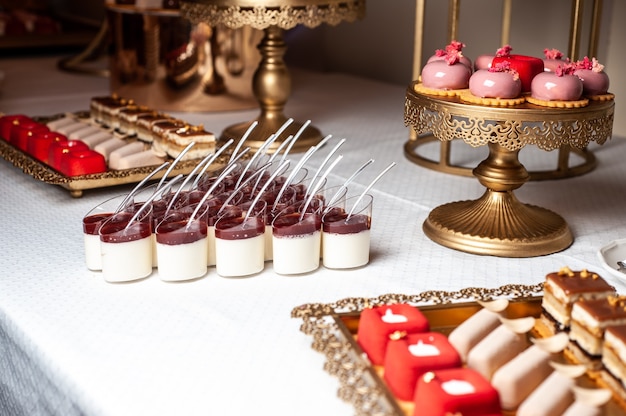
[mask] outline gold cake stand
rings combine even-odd
[[[291,80],[288,69],[283,59],[287,47],[284,41],[284,31],[300,24],[312,28],[325,23],[335,26],[343,21],[352,22],[365,16],[365,0],[182,0],[181,5],[181,13],[195,23],[204,22],[211,26],[224,25],[234,29],[247,26],[264,31],[264,36],[258,46],[261,56],[261,61],[253,77],[253,92],[260,105],[260,115],[253,121],[240,123],[227,127],[222,133],[220,140],[233,139],[237,142],[247,132],[252,123],[258,122],[245,143],[254,151],[262,146],[269,136],[278,131],[288,119],[283,111],[291,92]],[[302,132],[292,148],[294,152],[303,151],[320,142],[322,138],[320,131],[309,124]],[[276,150],[288,135],[296,135],[305,123],[294,121],[284,131],[281,135],[267,150]]]
[[[407,88],[404,121],[419,134],[430,132],[442,142],[460,138],[472,147],[489,146],[489,155],[473,170],[473,174],[486,189],[485,193],[477,200],[451,202],[433,209],[423,225],[424,232],[432,240],[444,246],[469,253],[507,257],[530,257],[554,253],[567,248],[573,241],[573,236],[565,220],[559,215],[547,209],[520,202],[513,193],[529,179],[529,173],[519,161],[518,154],[525,145],[534,145],[543,150],[550,151],[566,146],[582,149],[592,141],[602,144],[611,137],[615,105],[613,100],[599,101],[590,100],[589,105],[579,108],[549,108],[526,103],[511,107],[491,107],[465,103],[457,97],[430,96],[416,92],[413,84]]]

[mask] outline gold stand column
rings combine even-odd
[[[182,0],[181,5],[182,14],[195,23],[203,22],[211,26],[224,25],[230,28],[237,28],[247,26],[264,31],[264,36],[258,46],[262,59],[253,77],[253,91],[260,106],[260,114],[255,120],[236,124],[225,129],[220,139],[225,141],[231,139],[238,141],[256,120],[257,124],[247,139],[245,144],[253,150],[260,148],[271,134],[275,133],[289,118],[282,113],[291,93],[291,80],[288,69],[283,59],[287,47],[283,38],[284,31],[301,24],[311,28],[324,23],[336,25],[344,21],[352,21],[362,18],[365,14],[365,0]],[[292,148],[293,152],[303,151],[322,141],[322,135],[317,128],[307,125]],[[277,149],[286,138],[299,132],[304,123],[294,120],[267,150],[271,152]]]

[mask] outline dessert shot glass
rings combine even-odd
[[[105,280],[109,282],[124,282],[138,280],[149,276],[152,272],[152,204],[148,201],[134,213],[123,211],[115,214],[102,223],[99,230],[102,258],[102,273]]]
[[[263,213],[266,207],[265,202],[259,202],[245,216],[239,207],[227,207],[215,224],[216,271],[219,275],[225,277],[242,277],[256,274],[264,270],[264,238],[265,226]]]
[[[208,229],[206,219],[207,204],[201,211],[196,212],[193,206],[189,206],[190,210],[175,211],[165,217],[157,226],[155,230],[158,261],[158,275],[161,280],[172,282],[191,280],[203,277],[207,272],[207,250],[208,240],[207,233]]]
[[[348,198],[344,201],[340,201],[335,205],[329,206],[322,217],[322,261],[324,267],[332,269],[346,269],[360,267],[369,263],[371,218],[372,214],[373,197],[369,194]]]
[[[93,208],[84,216],[82,221],[85,258],[86,265],[89,270],[96,271],[102,270],[101,245],[99,230],[102,223],[108,219],[116,212],[120,210],[132,211],[133,207],[132,201],[128,201],[126,193],[111,198],[99,204]]]
[[[319,210],[311,212],[300,203],[286,208],[277,215],[272,223],[273,268],[276,273],[284,275],[291,275],[307,273],[319,269],[320,259],[321,229],[321,216]]]

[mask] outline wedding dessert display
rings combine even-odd
[[[344,183],[331,186],[327,184],[328,175],[344,156],[339,156],[329,163],[345,140],[341,140],[330,151],[312,176],[303,165],[333,136],[328,136],[323,142],[309,149],[292,168],[287,151],[266,154],[264,148],[248,157],[249,148],[243,148],[245,136],[231,152],[232,139],[199,161],[189,174],[170,177],[169,173],[196,145],[195,141],[190,142],[171,163],[167,162],[156,168],[129,193],[117,198],[114,204],[106,200],[83,217],[86,262],[89,269],[95,271],[101,270],[105,280],[112,282],[137,280],[149,276],[155,268],[160,278],[166,281],[194,280],[207,274],[213,265],[218,275],[225,277],[242,277],[256,274],[264,270],[266,261],[272,261],[275,273],[290,275],[310,273],[320,267],[320,256],[327,237],[329,246],[340,244],[342,250],[352,254],[345,263],[332,265],[339,270],[365,266],[369,259],[372,196],[367,192],[395,163],[387,167],[360,194],[348,195],[348,185],[372,160],[363,165]],[[134,142],[109,153],[109,161],[125,157],[125,148],[142,143]],[[211,165],[225,154],[230,154],[229,162],[215,170]],[[156,184],[148,182],[166,167],[166,172]],[[322,221],[326,216],[329,229],[322,233]],[[141,271],[138,264],[128,265],[132,258],[141,259]],[[277,136],[278,132],[267,140],[267,146]],[[358,235],[357,239],[346,237],[352,234]]]
[[[566,266],[557,272],[547,274],[545,281],[534,287],[511,286],[493,290],[472,288],[460,293],[431,292],[415,295],[387,295],[372,299],[350,298],[331,304],[308,304],[294,309],[291,316],[303,318],[302,330],[315,336],[314,347],[327,354],[329,362],[325,367],[342,380],[341,395],[360,409],[363,405],[373,412],[401,416],[465,414],[472,415],[557,415],[573,414],[616,415],[626,411],[626,368],[622,361],[626,351],[626,325],[623,320],[626,301],[614,293],[608,294],[606,281],[596,273],[587,270],[573,271]],[[574,311],[594,305],[595,314],[603,316],[591,332],[600,351],[593,362],[589,352],[585,358],[572,353],[572,347],[580,345],[574,330],[568,331],[547,326],[545,305],[556,302],[533,294],[567,280],[566,298],[572,300]],[[457,303],[469,297],[482,297],[484,301]],[[373,382],[352,384],[349,380],[373,378]],[[594,321],[589,313],[583,320],[588,327]],[[586,297],[601,296],[594,300],[583,300],[583,292]],[[510,297],[511,292],[523,297]]]

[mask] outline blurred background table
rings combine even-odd
[[[407,160],[402,151],[409,133],[402,120],[406,86],[382,83],[342,74],[293,70],[293,90],[288,113],[297,119],[311,119],[322,131],[347,140],[341,151],[345,156],[328,181],[339,184],[369,158],[376,160],[350,188],[357,194],[390,162],[398,163],[371,191],[374,197],[371,261],[367,267],[348,271],[318,270],[307,275],[286,277],[275,274],[269,262],[261,274],[243,279],[221,278],[211,269],[205,278],[172,285],[159,280],[157,272],[147,279],[129,284],[110,284],[84,266],[81,217],[92,207],[111,196],[130,190],[131,186],[91,190],[76,200],[64,189],[35,180],[4,160],[0,160],[0,237],[0,414],[185,415],[272,413],[276,415],[351,415],[352,407],[337,398],[338,382],[323,370],[324,357],[311,349],[311,339],[299,332],[300,321],[289,317],[294,307],[307,303],[330,302],[348,297],[374,297],[388,293],[417,293],[429,290],[456,290],[471,286],[492,288],[511,283],[534,284],[543,281],[545,274],[565,266],[599,272],[622,293],[626,293],[626,285],[602,270],[596,251],[613,240],[626,238],[624,210],[626,203],[626,141],[616,136],[602,146],[592,145],[599,165],[587,175],[561,180],[528,182],[518,193],[521,199],[557,211],[568,221],[575,238],[573,245],[561,252],[546,256],[518,259],[472,255],[437,245],[422,233],[422,223],[433,208],[451,200],[474,199],[484,191],[475,179],[426,170]],[[0,91],[0,112],[45,115],[87,109],[91,97],[108,94],[108,80],[57,71],[58,55],[0,60],[6,79]],[[228,124],[255,116],[255,109],[224,113],[172,113],[178,117],[220,133]],[[554,152],[535,151],[530,147],[520,152],[520,159],[529,170],[553,164]],[[460,145],[456,162],[471,165],[485,157],[483,151]],[[325,155],[324,150],[309,163],[315,167]]]

